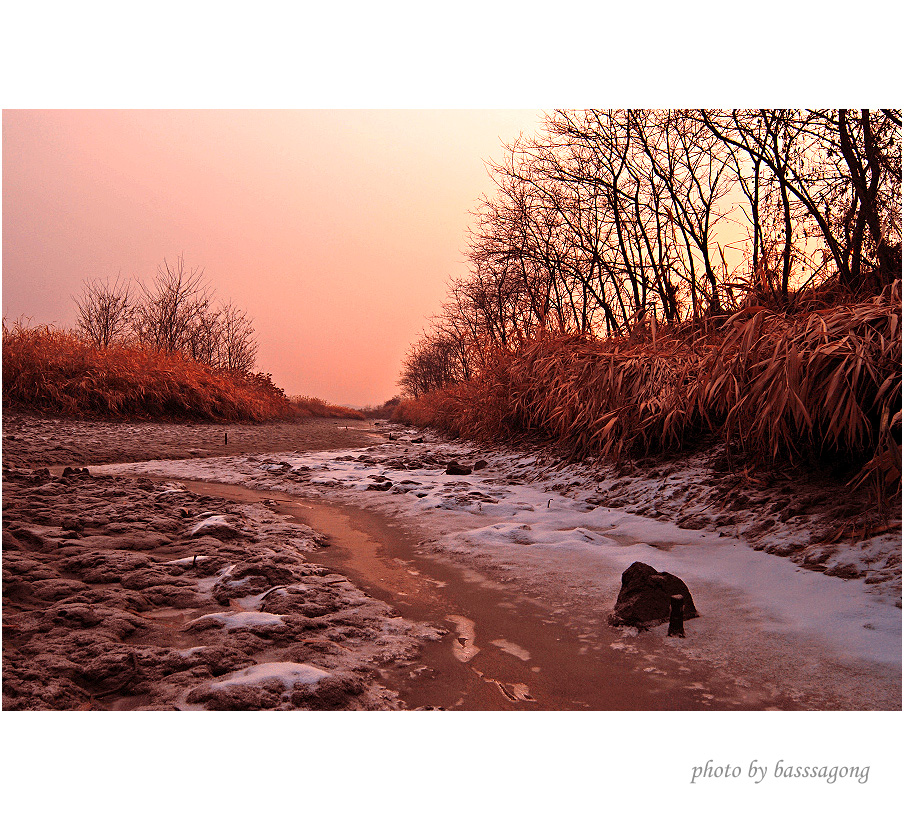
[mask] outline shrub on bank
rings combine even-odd
[[[17,323],[10,328],[3,326],[2,377],[3,407],[29,411],[78,417],[121,417],[151,419],[197,419],[232,422],[243,421],[265,421],[291,417],[289,402],[282,391],[273,384],[270,375],[217,370],[178,354],[168,354],[151,348],[124,346],[99,347],[71,333],[46,326],[25,327]]]
[[[297,418],[334,418],[362,420],[366,418],[364,412],[348,407],[330,404],[321,399],[304,396],[292,396],[290,400],[292,411]]]

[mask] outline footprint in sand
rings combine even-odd
[[[475,624],[472,620],[458,615],[447,615],[446,619],[455,625],[458,636],[452,644],[453,652],[457,660],[463,663],[470,661],[480,650],[475,644],[476,633]]]

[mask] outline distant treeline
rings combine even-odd
[[[321,399],[307,396],[294,396],[289,399],[293,412],[297,418],[335,418],[364,420],[365,416],[361,411],[350,407],[330,404]]]
[[[748,454],[767,459],[823,456],[849,463],[884,494],[901,492],[901,110],[822,110],[556,111],[537,135],[518,139],[491,171],[497,189],[480,202],[470,240],[468,274],[451,284],[448,299],[406,358],[400,383],[406,395],[395,418],[436,426],[453,434],[495,440],[544,435],[565,444],[575,456],[624,455],[683,446],[703,433],[722,435]]]
[[[250,373],[239,370],[212,367],[180,352],[171,352],[136,344],[99,345],[80,334],[43,325],[32,327],[4,321],[2,330],[3,354],[3,408],[82,418],[130,418],[176,420],[209,420],[222,422],[296,420],[315,418],[358,419],[388,417],[400,401],[397,397],[376,408],[357,409],[331,404],[317,398],[302,396],[287,397],[273,382],[270,374]]]
[[[330,404],[321,399],[304,396],[291,396],[290,401],[296,415],[300,418],[309,417],[359,419],[389,419],[400,403],[400,397],[394,397],[377,406],[369,405],[359,409],[346,406]]]
[[[367,405],[360,410],[367,419],[390,419],[401,401],[401,396],[396,396],[379,405],[375,406]]]
[[[353,409],[306,396],[289,397],[273,383],[271,375],[253,372],[257,349],[253,324],[247,315],[230,301],[214,304],[212,288],[199,268],[187,269],[181,256],[172,264],[164,260],[150,284],[125,280],[88,280],[75,300],[77,308],[76,330],[3,322],[3,404],[6,408],[77,417],[108,417],[158,419],[200,419],[229,422],[337,418],[358,419],[389,416],[398,403],[398,397],[377,408]]]
[[[497,190],[480,203],[470,241],[468,274],[452,284],[446,304],[407,356],[400,385],[412,397],[477,376],[500,349],[513,350],[540,331],[606,337],[622,336],[642,324],[653,327],[724,316],[754,302],[789,311],[812,295],[825,299],[829,284],[849,298],[875,295],[901,275],[901,118],[899,110],[559,111],[548,117],[542,132],[509,145],[505,160],[490,167]],[[730,269],[728,258],[740,258]]]

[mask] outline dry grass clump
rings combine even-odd
[[[872,481],[882,496],[901,492],[901,283],[899,279],[870,301],[789,315],[758,307],[745,308],[717,326],[713,321],[661,331],[655,341],[649,333],[617,339],[597,340],[582,336],[540,336],[513,352],[503,351],[478,379],[401,403],[394,418],[411,423],[434,426],[447,433],[487,441],[510,440],[527,436],[552,438],[567,447],[575,458],[596,455],[618,459],[630,452],[648,452],[682,448],[702,434],[716,433],[739,444],[748,455],[762,459],[810,457],[841,459],[863,467],[856,482]]]
[[[631,449],[661,449],[669,444],[680,445],[694,425],[687,399],[687,385],[700,362],[699,352],[679,333],[665,339],[660,336],[656,343],[635,340],[597,340],[583,336],[544,336],[530,341],[514,352],[501,352],[480,378],[401,403],[397,418],[419,424],[430,424],[450,434],[490,441],[537,437],[552,438],[568,448],[575,458],[598,454],[616,459]]]
[[[782,454],[813,452],[826,456],[849,457],[865,464],[856,482],[873,481],[880,494],[901,492],[901,280],[895,281],[878,296],[864,302],[789,316],[753,308],[730,317],[722,345],[707,356],[693,396],[700,410],[720,420],[726,436],[736,438],[748,450],[774,458]]]
[[[299,418],[331,418],[354,419],[362,420],[366,418],[363,412],[349,407],[330,404],[321,399],[307,396],[294,396],[289,399],[294,415]]]
[[[9,328],[3,325],[3,407],[78,417],[113,417],[179,419],[202,419],[218,421],[263,421],[290,417],[288,400],[280,389],[274,386],[269,376],[216,370],[177,354],[168,354],[148,348],[124,346],[98,347],[71,333],[46,326],[25,327],[18,323]]]

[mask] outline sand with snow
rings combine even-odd
[[[320,541],[310,529],[286,521],[262,505],[241,505],[196,495],[173,483],[159,485],[142,478],[85,475],[54,476],[46,470],[4,470],[3,483],[3,677],[5,710],[332,709],[402,709],[397,693],[383,685],[382,671],[411,665],[424,641],[438,639],[440,631],[404,620],[391,607],[364,594],[344,578],[315,563]]]

